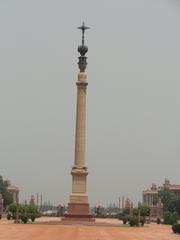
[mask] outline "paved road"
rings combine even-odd
[[[180,240],[180,235],[176,235],[172,233],[171,226],[159,225],[153,224],[147,225],[142,228],[118,227],[105,227],[89,226],[91,227],[85,226],[69,226],[55,225],[25,224],[27,225],[22,224],[16,225],[18,224],[8,223],[4,221],[1,221],[0,226],[0,240]]]

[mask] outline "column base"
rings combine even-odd
[[[89,204],[87,203],[69,203],[68,206],[68,212],[69,213],[65,214],[64,218],[62,218],[62,221],[77,221],[81,222],[83,221],[94,222],[95,220],[94,218],[93,220],[92,214],[89,213]]]

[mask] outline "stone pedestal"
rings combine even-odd
[[[63,219],[65,221],[89,221],[93,222],[95,220],[91,217],[93,216],[89,213],[89,204],[87,203],[69,203],[68,206],[68,212]]]

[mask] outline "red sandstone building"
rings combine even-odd
[[[160,190],[164,189],[168,189],[173,192],[176,196],[180,198],[180,185],[171,184],[167,176],[163,185],[158,187],[157,186],[156,184],[152,184],[152,187],[149,189],[143,191],[143,204],[147,204],[151,209],[150,217],[153,218],[163,218],[163,205],[161,202],[157,202],[158,200],[158,194]]]
[[[167,177],[166,176],[164,184],[161,186],[157,187],[157,185],[156,184],[152,184],[152,187],[149,189],[143,191],[143,204],[146,204],[150,206],[154,204],[157,200],[158,194],[159,191],[165,188],[166,189],[168,189],[173,192],[176,196],[180,198],[180,185],[172,184],[170,182],[169,178]]]

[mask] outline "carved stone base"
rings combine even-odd
[[[68,212],[69,213],[65,214],[64,218],[62,218],[62,221],[88,221],[93,222],[96,220],[92,218],[92,214],[89,213],[89,204],[87,203],[69,203],[68,206]]]

